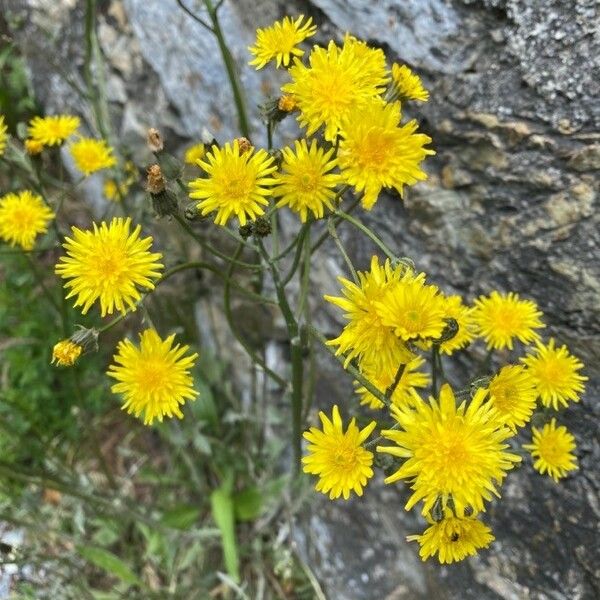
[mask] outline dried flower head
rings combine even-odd
[[[149,148],[151,152],[156,153],[162,152],[164,148],[164,144],[162,136],[160,132],[155,128],[149,128],[147,134],[147,143]]]
[[[154,195],[159,194],[165,190],[166,186],[166,180],[162,172],[161,168],[158,164],[154,164],[149,166],[147,170],[147,180],[146,189],[149,193]]]

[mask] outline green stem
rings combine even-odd
[[[212,29],[218,43],[219,47],[226,69],[230,83],[237,111],[240,130],[243,136],[250,138],[250,133],[243,95],[236,71],[234,60],[228,47],[219,22],[218,14],[213,5],[212,0],[203,0],[206,7],[212,23]]]
[[[431,392],[433,397],[437,399],[438,397],[438,378],[439,368],[438,364],[439,354],[439,344],[433,343],[431,351],[432,375],[432,381]]]
[[[386,397],[391,398],[400,382],[406,367],[406,364],[403,363],[399,365],[393,381],[390,385],[385,392]]]
[[[358,275],[350,258],[346,252],[342,243],[337,233],[331,217],[328,220],[328,231],[335,243],[339,251],[347,265],[351,273],[354,282],[358,285],[359,281]]]
[[[300,261],[302,254],[304,238],[307,236],[310,226],[310,221],[303,224],[297,237],[297,245],[296,250],[292,264],[288,273],[283,279],[282,284],[284,288],[292,279],[296,271]],[[277,259],[271,259],[274,264]]]

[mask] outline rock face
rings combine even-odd
[[[587,364],[588,392],[582,402],[561,415],[579,441],[580,470],[558,486],[525,468],[507,478],[501,502],[494,504],[488,516],[498,542],[477,558],[452,567],[420,563],[403,537],[422,529],[414,515],[404,513],[405,491],[376,484],[361,501],[334,505],[323,502],[304,529],[302,543],[330,598],[338,600],[363,598],[590,599],[600,596],[599,505],[600,341],[600,219],[597,209],[600,177],[600,8],[596,0],[295,0],[227,0],[221,10],[225,31],[240,66],[250,108],[278,85],[273,74],[243,68],[254,28],[285,14],[310,13],[320,25],[319,42],[348,30],[384,48],[390,59],[407,62],[423,75],[432,99],[414,115],[433,140],[437,155],[428,161],[429,181],[409,191],[403,203],[397,198],[383,198],[368,218],[392,247],[409,256],[441,286],[472,298],[493,288],[517,291],[536,300],[547,316],[550,333],[567,344]],[[172,140],[198,139],[205,127],[223,141],[237,134],[230,93],[214,39],[170,2],[159,0],[114,0],[102,4],[99,37],[109,67],[107,91],[117,135],[135,148],[148,125],[160,126]],[[38,94],[50,110],[82,110],[77,98],[56,72],[58,64],[77,82],[81,82],[83,21],[81,4],[71,0],[0,0],[0,6],[28,57]],[[366,267],[373,248],[340,226],[340,232],[359,266]],[[321,397],[340,395],[339,369],[324,357]],[[316,282],[325,292],[336,292],[332,276],[342,268],[329,258],[317,271]],[[318,317],[334,332],[334,323],[322,308]],[[263,134],[255,117],[252,122],[257,142]],[[281,132],[287,140],[293,128]],[[348,381],[342,393],[352,393]]]

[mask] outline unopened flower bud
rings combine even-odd
[[[238,232],[240,236],[243,240],[246,240],[252,235],[253,231],[253,227],[251,222],[249,222],[244,225],[240,226]]]
[[[24,141],[24,146],[27,153],[31,156],[37,155],[41,153],[43,149],[43,145],[40,141],[32,139],[33,138],[29,138]]]
[[[269,220],[263,217],[259,217],[254,221],[253,232],[257,237],[264,237],[268,236],[271,232],[271,224]]]
[[[160,165],[154,164],[147,168],[147,180],[146,189],[151,195],[159,194],[165,190],[166,186],[166,181],[163,175]]]
[[[244,137],[242,137],[235,139],[238,143],[240,155],[242,155],[245,153],[253,150],[253,147],[251,143],[248,139]]]
[[[55,344],[53,348],[51,364],[55,364],[58,366],[72,366],[82,354],[91,351],[98,351],[98,344],[97,342],[99,333],[95,328],[89,329],[79,326],[79,329],[68,339],[62,340]]]
[[[287,113],[291,112],[297,108],[297,103],[295,98],[291,95],[285,94],[279,98],[277,106],[280,111]]]
[[[186,220],[190,221],[194,221],[198,220],[201,216],[199,210],[198,212],[197,203],[190,203],[184,210],[184,216]]]
[[[154,128],[150,128],[147,133],[147,143],[150,150],[154,153],[160,153],[164,148],[164,143],[161,135],[159,131]]]

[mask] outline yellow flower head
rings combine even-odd
[[[71,144],[69,148],[72,157],[78,170],[87,176],[97,171],[115,166],[118,163],[112,153],[114,151],[110,148],[105,140],[99,140],[88,138],[81,138]]]
[[[413,493],[406,505],[407,511],[423,499],[422,515],[429,513],[440,498],[445,508],[451,496],[456,510],[463,511],[469,506],[478,512],[484,510],[484,501],[492,500],[492,494],[499,496],[496,486],[502,482],[508,470],[522,459],[518,456],[506,451],[508,445],[503,442],[513,435],[511,431],[500,423],[495,410],[490,402],[485,402],[487,392],[480,388],[468,404],[462,403],[457,407],[454,395],[449,385],[445,384],[441,387],[439,402],[433,398],[415,403],[414,408],[392,406],[392,415],[400,426],[400,430],[385,430],[381,434],[397,446],[377,447],[377,451],[390,454],[404,460],[402,466],[393,474],[385,479],[385,483],[392,483],[404,479],[410,482]]]
[[[40,196],[26,190],[16,193],[9,193],[0,198],[0,238],[12,246],[18,245],[24,250],[28,251],[33,249],[36,237],[47,231],[48,222],[54,218],[54,213],[46,205]]]
[[[375,301],[375,309],[383,324],[395,330],[395,335],[406,341],[416,339],[439,338],[446,325],[444,319],[444,299],[435,285],[425,285],[425,273],[417,274],[409,270],[387,287],[384,294]]]
[[[343,297],[325,296],[324,298],[344,311],[344,316],[349,322],[344,328],[340,336],[328,342],[329,345],[338,346],[336,354],[346,354],[345,367],[354,357],[371,365],[378,370],[395,372],[400,363],[406,363],[414,357],[394,333],[392,328],[384,325],[375,307],[375,303],[380,299],[389,285],[400,277],[404,267],[400,265],[392,267],[389,259],[381,266],[377,256],[372,256],[370,272],[358,272],[359,281],[358,285],[344,278],[338,278],[343,287]]]
[[[305,52],[296,46],[316,33],[317,27],[312,22],[311,16],[303,24],[304,16],[300,15],[295,20],[290,17],[285,17],[282,21],[277,21],[267,28],[257,29],[255,45],[247,48],[255,58],[248,64],[255,66],[256,70],[262,69],[269,61],[275,61],[278,69],[282,64],[287,68],[293,56],[302,56]]]
[[[534,352],[521,359],[526,366],[539,394],[542,404],[547,407],[552,407],[556,410],[567,406],[569,401],[579,402],[579,395],[585,391],[584,383],[588,378],[578,373],[585,366],[579,359],[571,354],[565,345],[558,348],[555,345],[555,341],[552,337],[547,345],[538,342],[537,347]]]
[[[43,151],[44,145],[39,141],[32,138],[27,138],[24,142],[24,147],[26,151],[30,156],[34,156],[39,154]]]
[[[86,314],[96,300],[100,300],[101,316],[112,313],[116,310],[125,313],[128,308],[135,309],[136,302],[140,300],[141,295],[137,288],[154,289],[154,280],[160,277],[163,265],[158,262],[163,256],[159,253],[152,253],[148,251],[152,243],[152,237],[140,238],[141,226],[137,226],[134,231],[130,233],[131,219],[115,218],[109,223],[93,224],[93,231],[84,231],[72,226],[73,238],[65,238],[64,246],[68,256],[63,256],[55,268],[57,274],[67,281],[64,288],[71,289],[66,298],[76,297],[75,307],[82,306],[82,313]]]
[[[80,356],[83,350],[82,346],[68,339],[60,341],[54,346],[52,356],[51,364],[55,364],[58,366],[73,366]]]
[[[481,296],[475,302],[473,317],[479,334],[486,342],[488,349],[500,349],[507,348],[512,350],[514,340],[517,339],[526,344],[539,339],[539,335],[536,330],[545,327],[540,318],[543,314],[532,300],[520,300],[518,294],[511,292],[503,294],[493,290],[489,296]]]
[[[488,389],[490,400],[496,410],[501,421],[513,431],[518,427],[522,427],[530,420],[536,405],[537,395],[535,384],[528,370],[520,365],[509,365],[504,367],[491,379]]]
[[[338,162],[344,181],[353,186],[358,193],[363,193],[362,206],[369,211],[377,200],[382,188],[395,188],[401,196],[405,185],[412,185],[428,177],[419,165],[427,155],[435,154],[433,150],[424,147],[432,141],[427,135],[416,133],[418,123],[414,120],[400,126],[401,112],[399,103],[385,104],[379,101],[373,101],[349,108],[341,122],[341,140],[338,153]]]
[[[373,460],[373,453],[362,447],[362,443],[368,438],[377,424],[374,420],[361,431],[357,426],[353,417],[345,433],[337,404],[334,408],[331,421],[323,412],[319,413],[322,424],[322,430],[312,426],[309,431],[304,433],[304,437],[308,442],[308,455],[302,459],[304,472],[320,476],[316,486],[316,490],[328,495],[331,500],[341,497],[348,500],[352,491],[361,497],[368,480],[374,475],[371,467]]]
[[[337,134],[342,120],[354,106],[366,104],[372,99],[381,95],[388,80],[385,63],[385,55],[381,49],[372,49],[362,42],[348,36],[340,49],[332,40],[326,49],[315,46],[310,54],[308,67],[297,59],[289,71],[292,81],[282,87],[282,91],[292,95],[298,104],[299,111],[298,120],[301,126],[307,128],[307,136],[314,134],[321,126],[325,126],[324,136],[326,140],[333,141]]]
[[[556,427],[556,419],[552,418],[550,423],[545,424],[541,431],[532,426],[533,436],[532,444],[523,445],[524,449],[529,450],[535,461],[533,467],[542,474],[547,473],[556,482],[567,475],[569,471],[577,470],[577,460],[573,452],[576,448],[575,437],[563,426]]]
[[[187,148],[184,155],[184,162],[190,165],[197,166],[198,161],[199,161],[205,156],[206,152],[206,147],[204,143],[197,143]]]
[[[106,199],[112,202],[120,202],[122,198],[126,195],[130,187],[124,182],[119,183],[115,179],[109,178],[104,181],[103,186],[103,194]]]
[[[284,94],[278,100],[277,107],[279,111],[286,112],[291,112],[297,108],[297,102],[293,96]]]
[[[475,517],[460,516],[456,516],[447,508],[444,518],[437,522],[432,522],[422,535],[412,535],[407,537],[407,541],[417,541],[420,546],[419,556],[424,561],[437,554],[440,564],[450,564],[476,554],[478,550],[485,548],[495,539],[490,528]]]
[[[330,173],[336,166],[336,161],[332,157],[334,149],[326,151],[318,147],[314,139],[309,148],[305,139],[295,142],[295,151],[287,147],[282,149],[283,159],[280,172],[274,177],[278,185],[273,189],[273,195],[280,198],[277,207],[289,205],[290,209],[299,214],[303,224],[307,219],[309,211],[317,218],[322,218],[326,207],[330,210],[334,209],[333,202],[336,194],[334,190],[340,179],[338,174]]]
[[[56,115],[43,117],[36,116],[29,122],[28,131],[29,138],[45,146],[60,145],[77,130],[80,124],[80,120],[78,117],[69,115]]]
[[[235,139],[232,145],[228,143],[222,148],[214,146],[204,159],[198,162],[208,177],[198,178],[190,182],[189,186],[193,191],[189,194],[192,199],[201,199],[197,206],[203,216],[216,211],[215,223],[224,226],[232,215],[236,215],[241,225],[245,225],[248,219],[252,220],[264,213],[264,206],[268,205],[267,197],[271,195],[270,188],[276,181],[270,176],[277,168],[272,157],[262,148],[256,152],[252,149],[241,152],[239,141]]]
[[[403,406],[420,400],[416,388],[423,388],[429,385],[430,380],[427,374],[419,370],[425,362],[423,358],[417,357],[406,363],[400,379],[394,390],[391,399],[392,403],[398,406]],[[395,380],[398,366],[395,370],[390,369],[382,370],[362,361],[361,366],[361,372],[364,377],[383,393],[392,385]],[[384,407],[383,403],[364,387],[355,382],[357,392],[360,396],[360,403],[374,409],[379,409]]]
[[[408,66],[404,65],[392,64],[391,75],[392,73],[392,98],[402,100],[415,100],[425,102],[429,99],[429,92],[425,89],[419,76],[412,72]]]
[[[6,147],[8,136],[6,123],[5,125],[4,115],[0,115],[0,156],[3,155]]]
[[[140,346],[136,345],[127,339],[118,343],[117,352],[113,358],[114,364],[109,367],[107,374],[118,382],[111,387],[113,393],[123,394],[124,403],[121,408],[138,417],[143,416],[144,425],[151,425],[156,418],[161,423],[165,416],[183,418],[180,406],[187,400],[193,400],[199,395],[193,388],[193,379],[189,372],[193,367],[198,354],[185,355],[190,348],[187,346],[173,345],[175,334],[163,341],[154,329],[148,329],[140,334]]]

